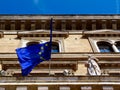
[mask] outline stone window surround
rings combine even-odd
[[[107,42],[111,44],[114,51],[115,52],[119,52],[119,51],[115,45],[116,43],[114,42],[120,41],[119,36],[118,38],[110,37],[112,38],[108,37],[110,38],[106,37],[89,37],[88,39],[90,43],[93,50],[93,52],[100,52],[100,51],[97,45],[97,42],[104,41],[102,42]]]
[[[49,41],[49,39],[47,38],[42,38],[44,37],[38,38],[30,38],[32,37],[28,38],[29,37],[25,38],[22,38],[20,43],[19,47],[26,47],[26,44],[29,42],[40,42],[41,44],[42,40],[44,42],[45,41]],[[65,38],[53,38],[52,42],[57,42],[59,45],[59,52],[64,52],[65,48],[64,50],[64,46],[63,39]]]

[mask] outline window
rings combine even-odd
[[[58,53],[59,51],[59,44],[56,42],[52,42],[52,46],[51,51],[53,53]],[[35,44],[39,44],[39,42],[29,42],[26,44],[27,46]]]
[[[54,41],[52,42],[52,49],[51,50],[52,53],[58,53],[60,52],[63,51],[63,48],[61,44],[61,42],[58,41]],[[22,45],[20,46],[25,47],[34,44],[44,43],[40,41],[29,41],[29,40],[22,40]],[[44,41],[45,43],[46,41]],[[42,40],[43,41],[43,40]]]
[[[27,46],[35,44],[39,44],[39,42],[29,42],[26,44]]]
[[[99,52],[103,53],[103,52],[107,53],[116,52],[120,52],[120,39],[116,38],[110,38],[112,39],[104,38],[98,38],[92,37],[94,38],[89,38],[90,43],[94,52]]]
[[[58,53],[59,51],[59,44],[56,42],[52,42],[52,53]]]
[[[120,53],[120,41],[115,42],[116,44],[115,45],[119,51]]]
[[[101,53],[102,52],[114,52],[114,51],[111,44],[110,43],[101,41],[102,42],[97,42],[97,45]]]

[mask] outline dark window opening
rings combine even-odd
[[[26,45],[28,46],[36,44],[39,44],[39,42],[28,42]]]
[[[52,46],[51,51],[53,53],[58,53],[59,51],[59,44],[55,42],[52,42]],[[36,44],[39,44],[39,42],[29,42],[25,45],[28,46]]]
[[[52,42],[52,48],[51,52],[54,53],[58,53],[59,51],[59,44],[55,42]]]
[[[120,41],[118,42],[116,42],[116,46],[119,51],[120,51]]]
[[[101,52],[114,52],[114,51],[110,43],[106,42],[98,42],[97,44],[100,51]]]

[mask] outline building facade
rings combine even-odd
[[[60,16],[60,15],[53,16],[47,15],[1,15],[0,18],[0,70],[1,68],[0,75],[0,90],[120,90],[120,34],[120,16],[112,15],[69,15]],[[43,42],[44,41],[49,41],[50,31],[50,19],[53,18],[53,29],[52,52],[52,59],[49,61],[45,61],[36,66],[28,76],[24,77],[21,74],[21,70],[16,53],[16,48],[29,46],[29,45]],[[97,64],[100,68],[99,71],[100,75],[92,75],[92,71],[90,67],[91,73],[89,70],[90,65],[88,62],[90,57],[94,57]],[[94,65],[91,64],[91,67],[94,67]],[[92,68],[95,69],[97,68]]]

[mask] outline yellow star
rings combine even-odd
[[[48,46],[48,44],[45,44],[45,46]]]

